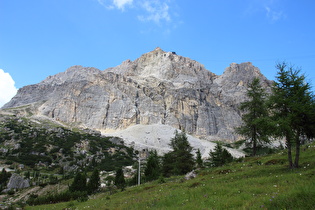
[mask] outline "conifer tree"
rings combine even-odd
[[[116,171],[116,174],[114,183],[119,190],[120,188],[122,192],[125,189],[126,183],[124,176],[124,174],[122,168],[118,168]]]
[[[170,146],[172,147],[173,151],[170,152],[165,154],[163,158],[163,173],[165,176],[176,175],[181,175],[186,173],[192,170],[195,162],[191,153],[192,152],[192,148],[189,143],[186,135],[184,132],[178,133],[176,130],[175,135],[171,140]]]
[[[87,190],[89,194],[91,194],[97,191],[100,186],[100,180],[99,171],[95,168],[93,171],[88,183],[87,184]]]
[[[264,90],[260,84],[259,78],[255,78],[249,85],[247,93],[248,100],[242,103],[241,104],[240,109],[245,112],[242,116],[243,123],[240,127],[236,128],[236,132],[246,138],[244,140],[249,140],[252,148],[252,155],[255,156],[257,152],[258,143],[268,142],[268,124],[269,126],[268,110],[266,104],[266,94]]]
[[[281,63],[276,66],[278,70],[276,78],[278,80],[274,83],[273,92],[270,98],[270,102],[272,110],[272,118],[276,124],[274,131],[275,136],[285,138],[287,148],[289,165],[290,168],[299,168],[300,146],[304,137],[313,138],[315,135],[314,124],[315,126],[315,106],[314,95],[311,90],[310,84],[305,81],[305,76],[300,74],[300,70],[296,69],[292,66],[289,66],[285,63]],[[292,148],[295,144],[295,159],[293,162],[292,153]]]
[[[3,168],[0,174],[0,191],[6,186],[7,182],[11,176],[11,173],[6,171],[5,168]]]
[[[233,156],[225,149],[224,149],[220,143],[217,143],[215,149],[214,147],[214,151],[210,151],[209,156],[210,156],[209,158],[211,165],[215,167],[222,166],[225,164],[233,161]]]
[[[161,167],[158,155],[156,150],[152,151],[150,151],[149,156],[147,160],[147,161],[144,173],[146,182],[147,181],[150,181],[158,179],[161,174]]]
[[[200,149],[198,149],[196,153],[196,163],[198,168],[203,168],[203,161],[201,155]]]
[[[70,186],[69,185],[69,189],[71,192],[82,191],[86,191],[86,178],[85,174],[81,174],[79,171],[74,178],[74,180]]]

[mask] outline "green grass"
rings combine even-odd
[[[276,154],[260,157],[247,158],[241,163],[233,163],[227,166],[200,171],[198,176],[194,179],[186,181],[181,177],[174,177],[166,179],[166,183],[162,184],[155,182],[147,183],[140,186],[128,188],[124,192],[120,192],[110,195],[102,193],[92,196],[88,201],[84,202],[73,201],[59,204],[28,207],[25,209],[116,209],[262,209],[315,209],[315,144],[313,144],[304,151],[305,146],[302,148],[300,161],[301,165],[300,169],[290,170],[286,161],[286,156],[285,152],[280,152]]]

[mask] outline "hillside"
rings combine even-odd
[[[24,171],[31,171],[38,170],[59,174],[66,176],[71,174],[82,168],[85,170],[92,170],[97,165],[100,169],[109,171],[113,170],[117,167],[129,165],[133,164],[135,155],[133,149],[124,145],[123,140],[116,137],[104,137],[98,132],[87,130],[71,129],[56,123],[42,119],[32,119],[15,117],[15,116],[0,115],[0,156],[1,158],[0,165],[4,164],[8,167],[17,170],[21,168]]]
[[[312,144],[303,146],[301,156],[301,168],[293,170],[289,170],[287,164],[285,151],[279,151],[275,154],[261,157],[246,158],[239,162],[232,163],[223,167],[213,168],[199,171],[197,177],[190,180],[186,180],[181,177],[173,177],[165,180],[166,183],[159,184],[158,181],[141,185],[136,187],[128,188],[123,192],[118,192],[112,195],[105,193],[101,193],[91,197],[87,202],[79,202],[75,201],[51,205],[28,207],[25,209],[85,209],[89,208],[98,209],[199,209],[306,209],[315,209],[315,143]]]

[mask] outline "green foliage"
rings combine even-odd
[[[86,133],[86,131],[72,130],[45,122],[39,124],[25,118],[20,118],[12,116],[2,116],[0,123],[0,148],[4,148],[0,154],[0,158],[8,162],[24,164],[27,168],[54,170],[59,167],[67,165],[74,166],[62,173],[67,177],[73,170],[84,165],[88,165],[87,170],[91,172],[96,166],[101,170],[115,170],[115,168],[133,164],[133,149],[127,147],[122,144],[118,145],[110,141],[111,137],[104,137],[92,132]],[[83,155],[77,151],[82,150],[78,146],[83,141],[88,141],[87,154]],[[7,143],[8,139],[14,139],[14,145],[11,143]],[[94,155],[91,162],[90,155]]]
[[[82,191],[86,191],[87,184],[86,182],[86,178],[85,174],[78,172],[74,178],[74,180],[70,186],[69,187],[69,191],[71,192]]]
[[[119,190],[120,188],[122,192],[125,189],[126,185],[126,180],[125,182],[124,174],[122,168],[118,168],[116,171],[116,175],[115,178],[114,183]]]
[[[96,198],[91,199],[83,203],[73,201],[65,203],[33,207],[26,207],[26,209],[68,209],[71,202],[71,209],[86,209],[90,208],[99,209],[200,209],[307,209],[314,209],[315,203],[315,144],[302,146],[301,155],[301,167],[297,169],[293,170],[288,169],[281,161],[276,161],[271,165],[264,165],[270,160],[279,160],[286,159],[285,151],[266,156],[247,157],[241,162],[233,162],[227,166],[223,166],[218,168],[210,168],[199,171],[196,178],[189,180],[184,180],[182,176],[168,178],[164,178],[164,183],[152,182],[137,186],[132,187],[123,192],[116,192],[115,194],[103,193],[99,194]]]
[[[184,132],[178,133],[176,130],[175,135],[171,140],[170,146],[172,147],[173,151],[170,152],[165,154],[163,158],[163,164],[162,169],[164,176],[179,175],[181,175],[191,171],[193,169],[195,161],[194,162],[193,155],[190,153],[192,152],[192,148],[188,142],[186,134]]]
[[[156,150],[152,151],[151,151],[147,160],[146,166],[144,172],[146,182],[147,181],[151,181],[155,180],[159,178],[161,174],[161,166],[159,158]]]
[[[210,151],[209,156],[210,156],[209,161],[210,159],[211,166],[218,167],[218,166],[222,166],[233,161],[233,156],[225,149],[224,149],[220,143],[217,143],[215,149],[214,147],[214,151]]]
[[[315,106],[314,95],[311,90],[310,84],[305,81],[305,76],[300,74],[300,70],[295,69],[293,66],[289,66],[285,63],[279,63],[277,66],[278,71],[277,76],[277,81],[274,83],[273,92],[270,98],[270,105],[272,112],[272,118],[276,126],[275,127],[273,134],[277,137],[285,138],[288,151],[289,168],[298,168],[299,164],[300,146],[304,137],[311,138],[315,137]],[[291,149],[294,144],[295,146],[295,160],[293,162]]]
[[[198,149],[196,153],[196,164],[198,168],[203,168],[204,166],[204,165],[201,154],[200,149]]]
[[[252,146],[252,155],[255,156],[258,148],[258,144],[262,142],[268,142],[268,138],[270,123],[266,101],[266,94],[264,88],[260,84],[260,80],[256,77],[249,86],[247,93],[248,100],[242,103],[239,109],[245,112],[242,116],[243,123],[241,127],[236,128],[236,132],[241,135],[245,137],[246,141],[248,138]]]
[[[93,171],[93,172],[90,178],[88,183],[87,184],[87,191],[90,195],[91,194],[95,192],[99,189],[100,185],[100,180],[99,171],[95,168]]]
[[[5,189],[6,186],[8,181],[11,176],[11,173],[6,171],[5,168],[3,168],[0,174],[0,190],[1,192],[4,188]]]
[[[83,202],[88,200],[88,196],[86,191],[74,191],[76,192],[68,191],[64,191],[66,192],[56,193],[51,193],[46,195],[40,196],[34,195],[34,194],[27,200],[27,204],[31,206],[45,204],[49,204],[63,202],[74,200],[77,200]]]
[[[30,171],[25,171],[24,173],[24,177],[25,179],[29,179],[30,177]]]

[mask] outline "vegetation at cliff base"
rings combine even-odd
[[[298,169],[289,169],[286,160],[286,151],[282,150],[275,154],[261,157],[248,157],[239,162],[233,162],[221,167],[210,168],[199,171],[197,177],[190,180],[186,180],[181,176],[165,178],[165,183],[161,184],[157,181],[155,181],[131,188],[127,188],[122,192],[118,192],[114,194],[102,193],[90,197],[89,201],[83,202],[73,201],[65,203],[41,206],[28,207],[25,209],[84,209],[88,208],[99,209],[200,209],[279,209],[314,209],[315,205],[315,143],[302,146],[300,168]]]

